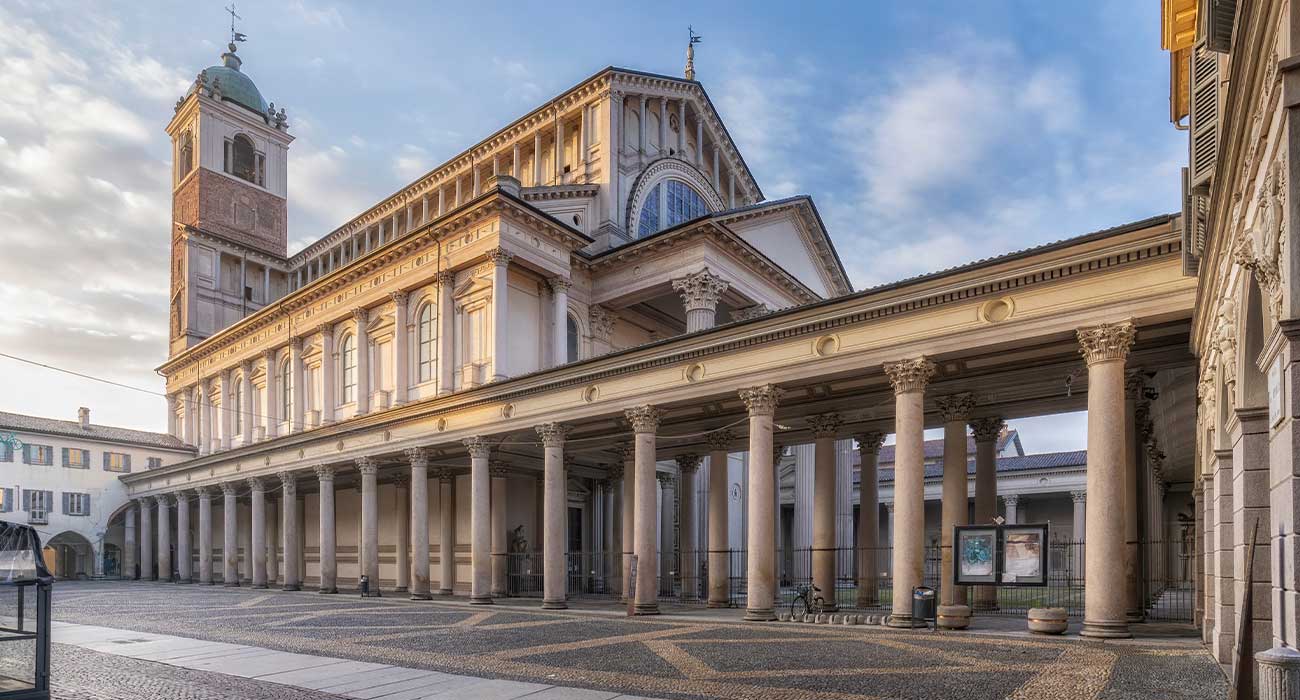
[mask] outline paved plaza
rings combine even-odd
[[[622,693],[661,698],[830,699],[891,698],[1219,698],[1227,692],[1219,669],[1194,638],[1164,638],[1105,643],[1029,636],[1018,632],[959,633],[739,622],[739,611],[699,611],[630,620],[615,615],[616,608],[553,612],[517,603],[474,608],[461,599],[415,603],[400,598],[362,599],[356,596],[130,582],[69,582],[56,585],[54,616],[58,621],[189,638],[284,652],[325,657],[394,666],[393,678],[419,670],[537,684],[531,687],[511,684],[515,695],[485,693],[483,697],[516,697],[522,688],[541,697],[610,698]],[[67,645],[57,643],[53,669],[58,697],[256,697],[316,698],[336,695],[276,686],[267,691],[260,681],[217,673],[250,674],[248,664],[263,652],[238,649],[240,663],[183,670],[161,663],[105,656],[96,652],[70,653]],[[82,681],[90,667],[110,669],[105,682],[139,675],[139,691],[105,694]],[[415,681],[366,694],[392,700],[424,697]],[[594,689],[604,693],[563,693],[548,686]],[[158,688],[189,682],[193,691],[161,692]]]

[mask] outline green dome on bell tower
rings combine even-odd
[[[218,91],[223,100],[233,102],[264,116],[269,108],[253,80],[241,71],[242,60],[236,55],[236,46],[233,42],[228,45],[228,52],[221,54],[222,64],[208,67],[201,73],[205,89]]]

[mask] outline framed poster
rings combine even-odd
[[[1047,585],[1047,559],[1048,549],[1046,525],[1030,525],[1028,526],[1006,526],[1001,529],[1003,562],[1001,577],[1003,583],[1019,585]]]
[[[954,569],[955,582],[960,585],[995,582],[997,578],[996,570],[998,547],[998,533],[996,527],[977,527],[973,528],[959,527],[956,532],[954,541],[956,549],[955,556],[956,565]]]

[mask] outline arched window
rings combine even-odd
[[[580,339],[577,323],[571,314],[566,317],[567,357],[567,362],[572,362],[577,361],[580,357],[579,343]]]
[[[344,338],[341,346],[342,366],[342,403],[353,403],[356,399],[356,384],[357,362],[355,342],[355,336],[349,335]]]
[[[434,336],[432,304],[424,304],[419,311],[417,318],[417,370],[419,383],[432,380],[434,348]]]
[[[177,158],[177,181],[185,177],[193,168],[193,140],[191,132],[185,131],[181,135],[178,141]]]
[[[243,425],[243,418],[242,391],[243,378],[236,378],[233,384],[232,399],[233,429],[235,433],[242,433]]]
[[[642,207],[638,224],[637,237],[644,237],[657,232],[700,217],[709,213],[710,209],[701,195],[689,185],[680,180],[670,179],[655,186],[646,196]]]
[[[279,364],[279,384],[281,411],[280,420],[289,420],[292,407],[292,392],[290,367],[290,363],[288,357]]]
[[[244,180],[262,186],[264,182],[264,160],[262,154],[257,153],[253,141],[247,136],[243,134],[237,134],[234,138],[226,142],[224,165],[226,172]]]

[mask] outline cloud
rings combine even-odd
[[[797,62],[789,66],[783,65],[771,54],[755,56],[733,56],[726,60],[727,66],[722,72],[714,102],[730,133],[768,198],[778,198],[801,193],[804,158],[799,157],[800,151],[806,147],[810,129],[809,115],[800,109],[810,96],[815,72],[810,65]]]
[[[398,153],[393,160],[393,166],[399,176],[405,179],[412,180],[428,172],[432,166],[428,153],[424,148],[411,144],[403,144],[400,148]]]
[[[288,5],[289,10],[306,24],[311,26],[335,29],[346,29],[346,23],[337,7],[332,5],[321,7],[303,0],[295,0]]]
[[[521,61],[493,56],[492,61],[495,72],[505,87],[504,93],[508,101],[528,103],[530,107],[535,106],[531,103],[543,98],[543,90],[530,68]]]

